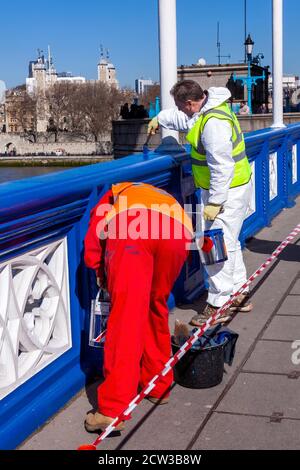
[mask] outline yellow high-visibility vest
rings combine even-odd
[[[206,189],[210,189],[210,171],[207,162],[205,149],[201,141],[201,135],[208,120],[213,117],[219,119],[228,121],[231,125],[232,129],[232,143],[233,145],[232,156],[235,162],[234,173],[230,188],[246,184],[250,180],[252,172],[246,153],[244,138],[240,125],[236,116],[230,109],[227,103],[225,102],[201,115],[187,135],[187,139],[192,147],[191,153],[192,161],[192,170],[196,187]]]

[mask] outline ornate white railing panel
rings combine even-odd
[[[292,182],[293,184],[297,182],[298,179],[297,176],[298,169],[297,164],[297,145],[295,144],[292,149]]]
[[[270,192],[269,197],[270,201],[274,199],[278,194],[278,176],[277,155],[278,157],[277,152],[276,152],[269,154],[269,182]]]
[[[20,256],[0,265],[0,400],[58,357],[71,347],[71,329],[67,254],[67,241],[64,239]]]
[[[247,218],[251,216],[256,210],[256,200],[255,181],[255,163],[254,161],[250,162],[250,163],[252,170],[252,181],[253,185],[251,198],[250,203],[247,210],[246,217],[244,218]]]

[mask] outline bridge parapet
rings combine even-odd
[[[194,192],[187,145],[186,152],[170,155],[150,153],[145,157],[141,154],[106,163],[102,163],[58,173],[7,183],[0,185],[0,396],[1,400],[0,423],[0,448],[8,449],[16,446],[50,417],[84,386],[88,374],[93,371],[96,363],[99,368],[100,355],[88,346],[88,329],[90,300],[95,294],[95,280],[93,274],[83,266],[83,241],[88,223],[90,210],[112,183],[123,181],[142,181],[159,186],[171,193],[183,204],[196,204],[199,200],[199,191]],[[267,129],[255,132],[246,137],[247,152],[253,169],[255,190],[241,236],[242,243],[271,221],[283,208],[293,206],[295,197],[300,193],[300,124],[295,124],[279,130]],[[186,264],[174,289],[170,302],[190,300],[204,291],[205,281],[197,252],[193,252],[191,260]]]

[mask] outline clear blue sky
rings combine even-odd
[[[4,80],[8,88],[25,82],[29,61],[36,58],[37,48],[47,51],[47,45],[51,45],[55,66],[58,71],[70,71],[75,75],[82,75],[89,79],[96,79],[100,44],[109,49],[111,60],[117,68],[117,76],[122,86],[128,85],[133,87],[135,78],[143,77],[159,80],[159,72],[157,0],[16,0],[1,2],[0,80]],[[222,54],[231,53],[231,62],[238,62],[244,58],[244,0],[177,0],[177,18],[178,64],[195,64],[200,57],[204,57],[208,63],[217,63],[216,33],[218,20],[220,24]],[[272,53],[272,0],[248,0],[248,29],[255,42],[254,53],[263,52],[265,56],[264,65],[271,65]],[[284,6],[284,73],[300,75],[299,47],[298,43],[300,8],[300,0],[283,0]]]

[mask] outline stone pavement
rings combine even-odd
[[[194,450],[217,449],[300,449],[300,257],[300,235],[282,253],[272,266],[257,279],[252,288],[252,301],[256,308],[249,314],[237,314],[228,327],[240,334],[232,367],[225,366],[224,378],[220,385],[207,389],[188,389],[175,384],[169,405],[156,406],[145,400],[138,405],[124,431],[104,440],[97,449],[124,450],[130,449],[147,450]],[[83,427],[84,415],[95,406],[96,383],[83,390],[45,425],[22,444],[19,449],[48,450],[75,449],[81,444],[94,442],[98,434],[88,434]],[[295,207],[285,210],[273,220],[272,226],[264,229],[248,242],[244,255],[249,275],[255,271],[300,221],[300,197]],[[203,304],[203,298],[193,304],[176,308],[170,316],[171,332],[176,318],[187,323]]]

